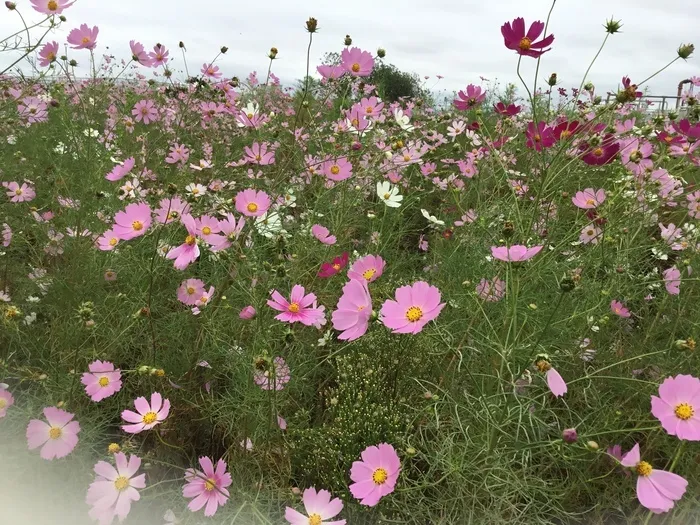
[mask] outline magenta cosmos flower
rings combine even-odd
[[[335,257],[331,263],[325,262],[322,263],[320,271],[318,272],[317,276],[323,278],[328,278],[333,276],[339,273],[342,269],[346,267],[348,262],[348,253],[344,251],[340,257]]]
[[[535,149],[537,151],[542,151],[542,149],[551,147],[557,142],[554,134],[554,130],[544,122],[540,121],[536,126],[534,122],[529,122],[526,134],[526,146],[531,149]]]
[[[217,511],[219,506],[225,505],[229,498],[229,492],[226,487],[232,484],[231,474],[226,472],[226,463],[221,459],[217,462],[216,469],[209,457],[200,457],[198,461],[203,470],[187,469],[185,476],[187,482],[183,489],[183,498],[194,498],[189,502],[188,507],[192,512],[197,512],[206,505],[204,513],[205,517],[212,517]]]
[[[72,421],[75,415],[54,407],[47,407],[42,410],[48,423],[34,419],[30,421],[26,431],[29,451],[42,446],[40,455],[43,459],[51,460],[65,457],[71,453],[77,444],[80,427],[78,421]]]
[[[653,469],[651,464],[645,461],[641,461],[639,445],[635,445],[622,459],[621,464],[626,467],[634,468],[639,476],[637,480],[637,497],[641,504],[656,514],[668,512],[674,506],[675,502],[681,499],[687,489],[687,481],[679,475],[666,471]]]
[[[12,203],[28,202],[34,199],[36,195],[34,188],[30,185],[24,182],[21,186],[15,181],[3,184],[7,190],[7,195]]]
[[[278,314],[275,318],[280,321],[292,323],[299,322],[307,326],[317,325],[324,318],[324,307],[315,307],[316,299],[316,295],[312,293],[306,294],[303,286],[297,284],[293,288],[291,294],[290,301],[287,301],[276,289],[271,292],[272,299],[267,301],[268,306],[283,313]]]
[[[356,47],[350,49],[346,48],[341,52],[342,67],[351,75],[354,76],[365,77],[370,75],[374,66],[374,60],[369,52],[363,51]]]
[[[121,390],[122,384],[120,370],[115,368],[111,362],[96,360],[88,366],[89,372],[84,372],[81,381],[85,386],[85,391],[92,401],[98,402],[112,395]]]
[[[181,221],[186,229],[188,234],[185,238],[183,244],[172,249],[166,254],[166,258],[170,259],[174,259],[174,267],[179,270],[184,270],[190,264],[195,261],[200,254],[200,250],[197,243],[196,233],[196,225],[195,220],[190,214],[182,214]]]
[[[651,396],[651,412],[659,420],[667,433],[683,440],[700,441],[700,379],[689,375],[679,375],[666,378],[659,388],[659,396]]]
[[[501,32],[504,38],[505,46],[509,49],[514,50],[520,55],[528,56],[537,58],[552,48],[543,49],[552,44],[554,40],[554,35],[547,36],[538,42],[536,42],[544,30],[545,24],[539,20],[532,23],[528,31],[526,33],[524,19],[520,17],[515,19],[512,23],[508,22],[501,27]]]
[[[124,210],[117,213],[114,219],[115,223],[112,229],[114,234],[118,236],[120,240],[129,240],[144,235],[151,225],[151,210],[147,203],[131,203]]]
[[[91,28],[86,24],[80,24],[82,25],[78,28],[71,30],[67,38],[67,42],[73,46],[72,49],[86,49],[93,50],[96,46],[96,41],[99,31],[97,26]]]
[[[606,198],[605,190],[601,189],[595,190],[592,188],[586,188],[585,190],[577,192],[572,199],[573,204],[579,208],[584,209],[591,209],[595,208],[604,202]]]
[[[331,499],[331,492],[324,490],[316,491],[314,487],[305,489],[303,496],[303,502],[306,513],[305,515],[290,507],[286,507],[285,514],[285,519],[292,525],[346,525],[346,520],[342,520],[326,521],[331,519],[341,512],[343,508],[343,502],[338,498]]]
[[[368,255],[359,259],[354,263],[353,263],[348,272],[348,277],[351,279],[364,280],[370,283],[379,278],[382,274],[386,263],[379,255]]]
[[[58,55],[59,50],[59,46],[58,42],[54,41],[44,45],[39,53],[39,65],[42,67],[46,67],[55,61]]]
[[[401,469],[400,460],[393,446],[383,443],[376,446],[371,446],[365,449],[361,454],[362,461],[354,461],[349,475],[354,483],[348,487],[351,492],[363,505],[375,506],[382,497],[393,492],[397,480]]]
[[[146,487],[145,474],[135,475],[141,466],[141,459],[134,455],[129,456],[128,461],[125,453],[119,452],[114,455],[116,468],[105,461],[100,461],[94,465],[95,479],[88,489],[85,502],[92,507],[89,514],[92,519],[99,521],[100,525],[110,525],[116,516],[120,522],[126,518],[130,511],[132,501],[140,500],[140,495],[137,489],[142,489]]]
[[[259,217],[265,214],[270,207],[272,202],[270,196],[263,191],[257,191],[253,189],[247,189],[238,193],[235,197],[235,207],[238,212],[246,216],[255,217]]]
[[[507,262],[520,262],[528,260],[532,258],[542,250],[543,246],[535,246],[531,248],[521,245],[514,245],[509,247],[507,246],[498,247],[492,246],[491,249],[492,256],[496,259]]]
[[[522,107],[511,103],[507,107],[503,102],[499,102],[494,105],[494,109],[498,114],[506,116],[513,116],[517,115],[520,111]]]
[[[266,358],[260,358],[255,361],[254,382],[263,390],[274,390],[278,391],[284,389],[285,385],[290,381],[291,377],[289,367],[284,359],[279,356],[270,361]]]
[[[466,90],[462,90],[458,92],[458,98],[453,100],[453,103],[456,108],[460,110],[469,110],[481,104],[486,99],[486,93],[482,91],[481,87],[475,86],[473,84],[469,84],[466,88]]]
[[[328,229],[323,226],[319,224],[314,224],[311,229],[313,236],[322,243],[327,245],[331,245],[335,244],[337,240],[335,236],[331,235]]]
[[[136,434],[146,430],[150,430],[167,418],[170,408],[170,401],[167,399],[163,400],[161,395],[156,392],[151,394],[151,401],[150,406],[145,397],[139,397],[134,401],[134,405],[138,413],[128,410],[124,410],[121,415],[122,419],[130,423],[130,425],[122,425],[121,429],[128,433]]]
[[[34,9],[39,12],[48,15],[59,15],[66,9],[75,3],[75,0],[71,1],[67,0],[30,0],[31,3]]]
[[[446,303],[440,303],[441,295],[438,289],[421,280],[411,285],[403,286],[398,288],[395,294],[396,300],[388,300],[384,302],[380,312],[380,318],[384,325],[391,329],[393,333],[408,333],[415,334],[421,331],[426,324],[437,317]]]
[[[372,311],[372,305],[367,283],[365,279],[357,280],[353,279],[346,283],[342,289],[343,294],[340,298],[336,309],[332,314],[332,318],[333,328],[342,332],[338,337],[339,340],[353,341],[364,335],[367,331]]]
[[[0,388],[0,418],[6,417],[7,409],[14,404],[14,398],[10,392],[3,388]]]
[[[610,304],[610,309],[614,314],[624,318],[629,318],[631,315],[630,310],[625,307],[620,301],[614,300]]]

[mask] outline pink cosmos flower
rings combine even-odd
[[[543,49],[552,44],[554,40],[554,35],[547,36],[538,42],[535,42],[544,30],[545,24],[540,21],[533,22],[526,34],[524,19],[519,17],[515,19],[512,23],[508,22],[501,27],[501,32],[504,38],[505,46],[509,49],[514,50],[520,55],[528,56],[537,58],[552,48]]]
[[[143,124],[147,125],[158,120],[158,110],[153,101],[147,99],[138,101],[134,106],[131,113],[134,117],[136,122],[143,122]]]
[[[291,507],[286,507],[285,512],[285,519],[292,525],[346,525],[346,520],[342,520],[326,521],[331,519],[341,512],[343,508],[343,502],[338,498],[331,499],[331,493],[325,490],[316,491],[314,487],[305,489],[303,495],[303,499],[306,515],[302,514]]]
[[[133,168],[135,164],[135,157],[129,157],[121,164],[117,164],[105,177],[105,179],[112,182],[117,181],[121,179],[130,173]]]
[[[36,194],[34,188],[30,185],[24,182],[21,186],[16,182],[13,181],[8,183],[3,183],[3,185],[7,190],[7,195],[12,203],[29,202],[35,198]]]
[[[666,378],[659,388],[659,397],[651,396],[651,412],[661,423],[663,427],[669,435],[676,436],[681,440],[700,441],[700,379],[689,375],[679,375]]]
[[[235,207],[238,212],[246,216],[255,217],[259,217],[265,214],[271,206],[272,201],[269,195],[262,191],[257,191],[253,189],[247,189],[238,193],[235,197]]]
[[[246,223],[245,219],[242,217],[237,220],[233,214],[227,213],[225,220],[219,221],[220,233],[216,237],[212,239],[213,242],[212,251],[220,251],[229,248],[232,244],[238,238]]]
[[[369,293],[367,282],[364,278],[357,280],[353,279],[346,283],[342,289],[343,293],[338,302],[336,310],[332,314],[332,320],[334,329],[342,332],[337,338],[341,340],[352,341],[364,335],[367,331],[372,311],[371,297]]]
[[[621,139],[620,150],[622,164],[631,172],[638,176],[642,176],[647,171],[653,170],[653,161],[650,157],[654,151],[652,144],[645,140],[636,138]]]
[[[180,302],[187,305],[195,305],[198,300],[205,291],[205,283],[198,279],[188,279],[183,281],[177,291],[177,297]]]
[[[44,45],[41,49],[39,53],[39,65],[42,67],[46,67],[55,61],[58,55],[59,50],[59,46],[58,42],[54,41]]]
[[[184,145],[174,143],[170,148],[169,153],[165,160],[166,163],[171,164],[179,163],[184,164],[188,161],[190,153],[189,149]]]
[[[324,175],[329,179],[337,182],[345,180],[352,176],[352,164],[344,157],[339,157],[339,158],[332,160],[325,161],[322,167]]]
[[[321,65],[316,67],[318,72],[324,79],[337,79],[341,77],[346,74],[345,68],[341,65],[334,66],[330,65]]]
[[[78,435],[80,428],[78,421],[72,421],[75,415],[54,407],[47,407],[42,410],[48,423],[34,419],[29,422],[26,433],[29,451],[42,446],[40,456],[46,460],[60,459],[70,454],[78,443]]]
[[[256,142],[249,147],[247,146],[243,147],[246,154],[245,161],[251,164],[266,165],[274,164],[275,160],[275,154],[274,150],[268,150],[268,146],[265,142],[261,144]]]
[[[602,229],[591,223],[582,229],[579,238],[580,242],[584,244],[596,244],[599,242],[600,238],[603,233]]]
[[[198,237],[211,245],[216,243],[218,240],[217,234],[221,231],[220,225],[217,218],[206,215],[200,217],[195,219],[195,226]]]
[[[99,31],[98,27],[94,26],[91,30],[87,24],[80,24],[82,25],[78,28],[71,30],[67,38],[67,42],[72,45],[72,49],[86,49],[93,50],[96,46],[96,41]]]
[[[150,406],[145,397],[139,397],[134,401],[134,405],[138,413],[128,410],[124,410],[121,415],[122,419],[133,424],[127,425],[122,425],[121,429],[128,433],[134,434],[151,429],[166,419],[170,410],[170,401],[167,399],[163,400],[161,394],[156,392],[151,394],[151,399]]]
[[[196,233],[196,225],[195,220],[190,214],[182,214],[181,221],[186,229],[188,234],[181,245],[172,249],[166,254],[166,258],[170,259],[174,259],[174,267],[179,270],[184,270],[190,264],[195,261],[200,254],[200,250],[197,243]]]
[[[351,267],[348,272],[348,278],[351,279],[364,280],[369,283],[373,282],[382,275],[386,263],[379,255],[368,255],[357,260]]]
[[[499,102],[493,106],[495,110],[498,114],[508,116],[514,116],[518,114],[521,110],[521,106],[517,106],[511,103],[507,107],[503,102]]]
[[[81,381],[85,388],[87,394],[93,402],[98,402],[112,395],[121,390],[122,384],[120,370],[115,368],[112,362],[96,360],[88,366],[89,372],[83,373]]]
[[[244,320],[250,320],[254,318],[256,314],[256,310],[253,306],[249,305],[240,310],[239,317]]]
[[[346,267],[348,262],[348,252],[343,252],[341,256],[333,259],[332,263],[324,262],[322,263],[321,268],[317,275],[319,277],[324,278],[328,278],[333,276],[339,273],[342,269]]]
[[[6,389],[0,388],[0,418],[6,417],[7,409],[14,404],[14,398],[12,394],[8,391]]]
[[[159,204],[159,208],[155,212],[157,222],[163,224],[167,224],[173,221],[181,219],[182,215],[190,213],[191,208],[189,204],[177,197],[176,197],[162,199]]]
[[[151,225],[151,210],[147,203],[131,203],[124,210],[117,213],[114,219],[115,223],[112,229],[114,234],[118,236],[120,240],[129,240],[144,235]]]
[[[287,301],[277,290],[273,290],[271,294],[272,299],[267,301],[268,306],[278,311],[282,312],[274,318],[280,321],[291,323],[300,322],[307,326],[315,325],[324,319],[324,307],[315,307],[316,295],[312,293],[306,294],[303,286],[297,284],[292,289],[290,301]]]
[[[496,302],[503,298],[505,294],[506,283],[497,277],[495,277],[489,281],[483,277],[480,282],[476,287],[476,292],[480,298],[488,302]]]
[[[620,302],[616,300],[612,300],[610,304],[610,309],[614,314],[624,318],[629,318],[631,315],[629,310]]]
[[[187,507],[194,513],[206,506],[204,513],[205,517],[212,517],[217,511],[219,506],[225,505],[229,497],[229,492],[226,487],[232,484],[231,474],[226,472],[227,465],[221,458],[218,462],[215,469],[210,457],[200,457],[198,461],[203,470],[187,469],[185,475],[186,484],[183,488],[183,497],[192,499]]]
[[[400,459],[393,446],[383,443],[376,446],[367,447],[361,454],[362,461],[353,462],[350,473],[350,477],[354,483],[350,485],[349,489],[355,498],[359,499],[361,504],[374,507],[382,497],[389,494],[393,491],[401,469]]]
[[[131,39],[130,44],[130,49],[132,53],[132,59],[142,65],[146,67],[151,67],[152,63],[151,59],[142,44]]]
[[[669,294],[674,295],[679,295],[680,291],[681,277],[681,272],[674,266],[663,271],[663,277],[666,289]]]
[[[635,445],[622,459],[621,464],[626,467],[634,468],[638,474],[637,483],[637,498],[642,505],[657,514],[666,512],[673,508],[675,502],[681,499],[687,489],[687,481],[679,475],[666,471],[653,469],[650,463],[641,461],[639,443]]]
[[[469,84],[464,91],[458,91],[458,99],[454,99],[453,103],[456,108],[460,110],[469,110],[481,104],[486,99],[486,93],[482,91],[481,87],[475,86],[473,84]]]
[[[67,0],[29,0],[35,10],[43,14],[50,15],[59,15],[66,9],[75,3],[75,0],[71,1]]]
[[[29,124],[44,122],[48,120],[47,103],[35,96],[27,96],[22,99],[20,103],[18,103],[17,108],[20,117]]]
[[[356,47],[350,48],[352,49],[345,48],[341,53],[342,66],[346,72],[353,76],[365,77],[370,75],[374,66],[374,60],[369,52],[363,51]]]
[[[389,300],[385,301],[380,311],[380,319],[386,327],[392,329],[392,333],[408,333],[415,334],[421,331],[426,324],[437,317],[446,304],[440,303],[441,295],[438,289],[421,280],[411,285],[403,286],[398,288],[395,293],[396,300]]]
[[[606,198],[605,190],[601,189],[595,190],[592,188],[587,188],[587,189],[577,192],[572,199],[573,204],[579,208],[584,209],[590,209],[595,208],[604,202]]]
[[[118,244],[120,239],[118,235],[112,230],[114,229],[109,229],[102,234],[96,241],[96,244],[99,249],[103,251],[110,251],[115,249]]]
[[[100,461],[94,465],[94,471],[97,475],[89,487],[86,496],[86,503],[92,507],[89,514],[92,519],[99,521],[100,525],[110,525],[116,516],[120,522],[126,518],[130,511],[132,501],[140,500],[140,495],[137,489],[142,489],[146,487],[145,474],[135,476],[141,464],[141,459],[134,455],[129,456],[128,461],[125,453],[119,452],[114,455],[116,468],[104,461]]]
[[[201,73],[208,78],[217,79],[221,78],[222,74],[219,67],[213,64],[204,63],[201,69]]]
[[[282,390],[291,379],[290,369],[286,362],[283,358],[278,356],[273,359],[272,362],[265,358],[256,360],[254,374],[254,382],[263,390]]]
[[[533,257],[541,251],[543,247],[541,245],[528,248],[522,245],[514,245],[509,247],[507,246],[498,247],[492,246],[491,249],[492,256],[496,259],[507,262],[520,262],[528,260]]]
[[[168,61],[169,53],[164,46],[160,44],[156,44],[153,49],[153,51],[149,53],[149,58],[151,61],[152,67],[156,67],[162,65],[164,66]]]
[[[537,151],[542,151],[543,148],[548,148],[554,145],[556,142],[552,127],[547,126],[545,122],[539,122],[536,126],[534,122],[529,122],[526,134],[527,139],[526,146],[531,149],[535,149]]]
[[[5,247],[9,247],[11,243],[13,235],[12,230],[8,224],[4,223],[3,222],[2,237],[3,241],[2,242],[2,246]]]
[[[336,243],[336,237],[332,235],[329,235],[329,230],[323,226],[318,224],[312,225],[311,231],[315,238],[324,244],[328,245],[332,245]]]

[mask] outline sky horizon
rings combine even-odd
[[[286,86],[305,76],[308,36],[304,24],[310,15],[319,20],[310,55],[312,75],[326,52],[341,51],[346,33],[352,36],[353,45],[376,54],[378,48],[386,49],[386,62],[424,78],[426,88],[448,95],[470,84],[483,84],[481,77],[499,83],[501,89],[511,82],[518,86],[521,97],[525,92],[516,74],[518,55],[504,46],[500,25],[522,15],[528,26],[534,20],[546,20],[552,2],[537,0],[524,4],[511,0],[487,4],[473,0],[434,0],[428,6],[416,0],[388,1],[381,4],[365,0],[344,4],[307,0],[290,3],[275,1],[237,6],[230,11],[218,0],[200,0],[196,3],[172,0],[166,5],[159,2],[79,0],[63,13],[68,19],[61,28],[48,34],[45,41],[57,40],[62,46],[70,30],[84,23],[99,26],[96,57],[111,53],[118,59],[130,57],[129,40],[138,40],[150,51],[158,41],[171,51],[171,69],[183,70],[183,62],[177,42],[184,41],[190,74],[215,57],[222,45],[230,49],[216,61],[225,76],[244,78],[254,70],[263,81],[268,67],[267,53],[272,46],[279,48],[278,59],[273,62],[272,71]],[[611,36],[588,76],[601,96],[618,89],[622,76],[629,75],[633,82],[640,82],[676,57],[679,45],[692,42],[700,23],[700,10],[693,11],[684,0],[668,0],[662,5],[646,0],[590,0],[585,4],[558,4],[553,8],[548,31],[556,36],[551,50],[542,57],[537,86],[545,87],[545,79],[555,71],[561,88],[579,87],[585,71],[606,36],[603,24],[609,18],[622,19],[622,32]],[[646,85],[652,95],[675,96],[680,80],[700,75],[700,66],[695,54],[687,61],[679,60]],[[18,15],[4,9],[0,18],[0,39],[22,28]],[[69,50],[69,57],[79,61],[78,75],[88,76],[89,53],[84,50]],[[523,56],[520,73],[532,88],[537,60]],[[29,24],[42,19],[26,0],[15,0],[18,8]],[[0,69],[9,65],[18,55],[0,52]],[[141,67],[139,72],[152,79],[152,70]]]

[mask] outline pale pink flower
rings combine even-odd
[[[365,77],[370,75],[374,66],[374,60],[369,52],[363,51],[358,48],[354,47],[350,49],[346,48],[341,52],[342,66],[346,72],[353,76]]]
[[[151,67],[153,64],[151,59],[142,44],[131,39],[130,44],[130,49],[132,53],[132,59],[142,65],[146,67]]]
[[[3,183],[3,185],[7,190],[7,195],[12,203],[27,202],[32,201],[36,195],[34,188],[25,182],[21,186],[16,182],[13,181],[8,183]]]
[[[651,412],[661,423],[663,427],[669,435],[675,436],[682,440],[700,441],[700,379],[689,375],[678,375],[674,377],[667,377],[659,387],[659,396],[651,396]]]
[[[394,333],[408,333],[415,334],[421,331],[426,324],[436,318],[444,307],[446,303],[440,303],[441,295],[439,289],[425,282],[419,281],[411,285],[399,287],[395,292],[396,300],[390,300],[385,301],[380,311],[380,318],[383,324]]]
[[[568,389],[566,383],[562,377],[557,370],[550,366],[545,375],[548,386],[550,390],[554,395],[556,397],[560,397],[567,393]]]
[[[610,304],[610,309],[614,314],[624,318],[629,318],[631,315],[629,310],[619,301],[613,300]]]
[[[186,229],[188,234],[182,244],[168,251],[166,255],[167,259],[174,259],[174,267],[179,270],[184,270],[190,264],[195,261],[200,254],[200,250],[197,243],[195,219],[190,214],[182,214],[181,221]]]
[[[80,24],[82,25],[78,28],[71,30],[67,38],[67,42],[72,45],[72,49],[86,49],[93,50],[96,46],[96,41],[99,31],[97,26],[91,28],[86,24]]]
[[[245,307],[240,311],[239,316],[241,319],[248,320],[253,319],[257,313],[255,308],[253,306],[249,305]]]
[[[95,242],[98,248],[103,251],[110,251],[115,249],[118,244],[120,240],[116,233],[111,228],[102,234]]]
[[[120,370],[115,368],[113,363],[96,360],[88,366],[89,372],[83,373],[81,381],[85,387],[85,391],[92,401],[97,402],[113,395],[121,390],[122,384]]]
[[[584,244],[594,244],[594,245],[598,243],[603,233],[602,229],[591,223],[582,229],[578,240]]]
[[[217,79],[221,78],[223,76],[221,72],[219,67],[213,64],[204,63],[201,69],[201,73],[208,78]]]
[[[669,294],[674,295],[679,295],[680,291],[681,277],[681,272],[674,266],[663,271],[663,277],[666,289]]]
[[[13,235],[12,230],[8,224],[4,223],[3,222],[2,237],[2,246],[5,247],[9,247],[11,243]]]
[[[253,189],[246,189],[236,194],[235,199],[235,207],[238,212],[246,216],[259,217],[265,214],[270,207],[272,202],[270,196],[266,193],[262,191],[257,191]]]
[[[75,415],[54,407],[46,407],[42,410],[48,423],[34,419],[29,422],[26,433],[29,451],[42,446],[40,455],[43,459],[50,460],[62,458],[70,454],[78,443],[78,434],[81,430],[78,421],[72,421]]]
[[[121,429],[128,433],[136,434],[146,430],[150,430],[167,418],[170,410],[170,401],[167,399],[163,400],[161,394],[155,392],[151,394],[151,399],[150,406],[145,397],[139,397],[134,401],[134,405],[138,413],[128,410],[124,410],[121,415],[122,419],[132,424],[128,425],[122,425]]]
[[[300,322],[307,326],[312,326],[317,324],[324,319],[324,307],[318,307],[315,305],[316,301],[316,295],[312,293],[306,294],[304,287],[297,284],[292,289],[290,301],[287,301],[276,289],[271,292],[272,299],[267,301],[268,306],[282,313],[279,314],[274,318],[280,321],[291,323]]]
[[[573,204],[579,208],[584,209],[590,209],[595,208],[604,202],[606,198],[605,190],[601,189],[595,190],[592,188],[587,188],[587,189],[577,192],[572,199]]]
[[[232,213],[227,213],[225,220],[219,221],[220,233],[213,239],[214,243],[212,247],[212,251],[219,251],[229,248],[232,244],[238,238],[246,223],[245,219],[242,217],[237,220]]]
[[[339,340],[343,340],[352,341],[364,335],[367,331],[372,311],[371,299],[368,288],[367,281],[363,278],[359,280],[354,279],[345,284],[342,290],[343,294],[339,299],[336,310],[332,314],[333,328],[342,332],[338,337]]]
[[[50,15],[59,15],[66,9],[73,5],[76,1],[64,0],[29,0],[35,10],[43,14]]]
[[[204,513],[205,517],[212,517],[217,511],[219,506],[225,505],[229,497],[227,487],[232,484],[231,474],[226,472],[226,464],[221,458],[218,462],[215,469],[210,457],[200,457],[198,461],[203,470],[187,469],[185,473],[186,484],[183,488],[183,498],[194,498],[189,502],[188,507],[192,512],[198,511],[206,505]]]
[[[366,280],[369,284],[379,278],[382,274],[386,264],[384,260],[379,255],[368,255],[355,261],[348,271],[348,279]]]
[[[164,46],[160,44],[156,44],[153,49],[153,51],[149,53],[149,57],[151,61],[152,67],[156,67],[162,65],[164,66],[168,61],[169,53]]]
[[[260,144],[256,142],[249,147],[245,145],[244,150],[246,154],[245,161],[251,164],[268,165],[275,163],[275,152],[272,150],[268,151],[268,145],[265,143]]]
[[[479,284],[476,287],[476,292],[480,298],[488,302],[496,302],[504,297],[506,289],[506,283],[497,277],[493,277],[490,281],[484,278],[481,279]]]
[[[0,418],[6,417],[7,409],[14,404],[14,398],[12,394],[7,390],[3,388],[0,388]]]
[[[260,359],[256,360],[256,366],[254,372],[254,381],[262,390],[282,390],[291,379],[290,369],[286,362],[283,358],[278,356],[274,358],[271,362],[267,359]]]
[[[286,507],[285,512],[285,519],[292,525],[346,525],[346,520],[342,520],[326,521],[331,519],[341,512],[343,508],[343,502],[338,498],[331,499],[331,493],[325,490],[316,491],[313,487],[305,490],[303,494],[303,499],[306,515],[302,514],[291,507]]]
[[[146,487],[145,474],[136,475],[141,465],[141,459],[134,455],[129,456],[128,461],[125,453],[119,452],[114,455],[116,468],[105,461],[100,461],[94,465],[94,471],[97,475],[89,487],[86,496],[86,503],[92,507],[88,515],[94,520],[98,520],[100,525],[110,525],[116,516],[120,522],[126,518],[130,511],[132,501],[140,500],[140,495],[137,489],[142,489]]]
[[[130,157],[125,160],[122,164],[117,164],[105,177],[105,179],[112,182],[117,181],[121,179],[130,173],[133,168],[135,164],[135,157]]]
[[[163,224],[167,224],[173,221],[181,220],[182,215],[190,213],[191,207],[188,203],[175,196],[176,197],[162,199],[159,204],[159,208],[155,212],[157,222]]]
[[[521,245],[514,245],[509,247],[505,246],[500,247],[492,246],[491,249],[492,256],[496,259],[508,262],[518,262],[525,261],[533,257],[542,250],[543,246],[535,246],[531,248]]]
[[[114,234],[118,236],[120,240],[129,240],[144,235],[151,225],[151,210],[147,203],[131,203],[124,210],[117,213],[114,219],[115,223],[112,229]]]
[[[211,245],[216,243],[218,240],[217,234],[221,231],[218,219],[207,215],[204,215],[195,219],[195,226],[198,237]]]
[[[139,100],[134,106],[131,113],[137,123],[143,121],[143,124],[147,125],[158,120],[158,110],[155,104],[152,100]]]
[[[46,67],[55,61],[58,55],[59,50],[59,46],[58,42],[54,41],[53,42],[47,43],[43,46],[39,53],[39,65],[42,67]]]
[[[200,297],[201,297],[205,290],[205,283],[198,279],[188,279],[183,281],[177,291],[177,297],[179,301],[187,305],[194,306]]]
[[[328,245],[332,245],[336,243],[336,237],[332,235],[329,235],[329,230],[323,226],[318,224],[312,225],[311,231],[315,238],[324,244]]]
[[[393,446],[383,443],[376,446],[367,447],[361,454],[362,461],[353,462],[350,473],[353,483],[349,487],[350,492],[358,499],[362,505],[375,506],[383,496],[390,494],[394,489],[401,470],[400,460]]]

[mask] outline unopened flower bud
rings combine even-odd
[[[150,367],[143,365],[144,366],[140,366],[137,371],[138,371],[139,374],[144,375],[148,374],[150,370]]]
[[[569,292],[575,289],[575,283],[572,278],[568,277],[566,277],[561,281],[560,286],[560,290],[565,293]]]
[[[377,56],[380,58],[384,58],[386,55],[386,50],[382,48],[378,48],[377,52]]]
[[[679,47],[678,52],[678,56],[683,59],[685,60],[689,58],[694,51],[694,45],[692,44],[684,44]]]
[[[596,441],[590,440],[586,442],[586,446],[589,450],[596,451],[599,449],[599,445]]]
[[[413,447],[408,447],[406,450],[406,452],[407,454],[412,456],[416,454],[417,454],[417,450]]]
[[[352,45],[352,38],[349,36],[351,35],[346,35],[344,40],[344,44],[345,46],[349,46]]]
[[[552,73],[549,78],[547,84],[548,82],[548,85],[553,87],[554,86],[557,84],[557,75],[556,73]]]
[[[185,49],[185,45],[183,41],[180,41],[178,45],[180,49]]]
[[[8,10],[15,10],[16,8],[16,4],[13,2],[7,1],[6,0],[5,5]]]
[[[575,428],[569,428],[562,431],[562,439],[567,443],[575,443],[578,439],[578,437],[577,432]]]
[[[318,23],[316,19],[312,17],[311,17],[307,20],[306,25],[306,30],[310,33],[314,33],[317,31],[317,27]]]
[[[604,26],[606,30],[606,32],[610,34],[614,34],[620,32],[620,30],[622,26],[622,24],[620,20],[613,20],[612,18],[609,20],[607,20]]]
[[[67,19],[66,18],[64,15],[60,15],[59,18],[60,21],[62,22],[66,22]]]
[[[276,47],[272,47],[270,50],[269,57],[273,61],[276,57],[278,53],[278,49]]]
[[[78,64],[76,60],[72,59],[69,61],[69,65],[73,67],[76,67]]]
[[[301,494],[301,490],[297,487],[293,487],[291,490],[292,493],[297,496]]]
[[[223,55],[224,54],[228,51],[228,47],[224,46],[223,45],[220,49],[220,51]]]

